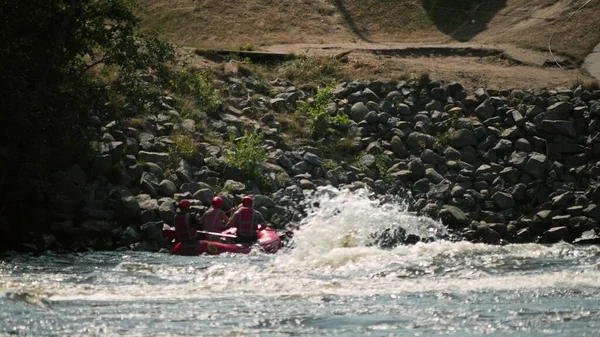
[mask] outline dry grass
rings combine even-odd
[[[448,1],[432,0],[307,0],[296,1],[293,6],[286,2],[270,0],[261,1],[245,0],[141,0],[140,10],[146,28],[161,30],[164,35],[179,45],[193,47],[212,47],[236,49],[245,44],[258,48],[275,44],[296,44],[301,43],[322,44],[342,42],[374,43],[385,42],[447,43],[455,41],[491,44],[507,44],[529,49],[547,50],[548,37],[556,30],[552,46],[557,53],[568,55],[580,62],[600,40],[600,31],[597,27],[597,14],[600,10],[600,1],[591,2],[565,25],[563,21],[582,3],[572,0],[496,0],[492,1],[474,0],[460,0],[450,5]],[[447,18],[449,10],[441,7],[462,8],[451,12],[453,20]]]
[[[596,79],[585,79],[581,77],[578,77],[571,82],[571,87],[574,88],[581,86],[585,89],[591,91],[600,90],[600,81]]]
[[[308,138],[310,135],[310,130],[306,126],[306,118],[303,118],[301,115],[293,113],[295,114],[277,114],[276,119],[281,125],[284,132],[284,141],[288,144],[293,145],[297,142],[302,139]]]
[[[127,127],[131,127],[136,129],[140,131],[148,131],[151,127],[151,125],[145,118],[141,117],[135,117],[125,120],[125,124]]]

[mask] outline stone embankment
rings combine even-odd
[[[581,87],[534,92],[519,90],[477,90],[470,94],[458,83],[429,82],[418,85],[406,83],[354,82],[339,84],[328,107],[330,114],[346,114],[352,120],[341,141],[348,143],[347,155],[342,162],[334,160],[318,145],[293,148],[283,140],[284,128],[278,116],[285,113],[291,119],[299,102],[310,99],[315,92],[301,90],[281,79],[269,84],[270,96],[256,94],[257,81],[249,76],[219,82],[226,94],[220,118],[186,119],[172,97],[162,97],[159,111],[138,119],[138,124],[114,122],[98,127],[103,137],[95,143],[94,161],[76,166],[53,177],[53,222],[49,231],[35,244],[37,249],[60,248],[76,251],[114,249],[158,250],[165,247],[161,234],[162,222],[170,223],[175,213],[177,201],[184,198],[197,200],[196,211],[203,212],[215,194],[223,196],[226,208],[237,205],[244,194],[255,194],[257,209],[279,230],[303,216],[298,206],[308,192],[327,185],[350,189],[368,188],[377,196],[410,192],[410,209],[418,214],[440,220],[456,238],[492,244],[534,242],[594,242],[600,218],[600,91],[588,91]],[[250,125],[265,136],[264,145],[270,156],[263,166],[268,188],[247,182],[239,169],[229,166],[224,154],[224,145],[230,133],[240,136]],[[196,156],[186,159],[175,158],[176,135],[187,135],[199,141]]]

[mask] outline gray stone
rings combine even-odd
[[[494,106],[491,101],[491,100],[487,99],[476,108],[475,111],[476,115],[482,120],[485,120],[490,118],[494,116],[496,111],[495,107]]]
[[[560,227],[555,227],[551,228],[544,232],[543,237],[543,241],[547,243],[556,243],[561,241],[570,242],[571,240],[569,232],[567,227],[565,226],[558,226]]]
[[[292,171],[294,174],[295,175],[307,173],[309,169],[308,164],[304,161],[300,161],[302,162],[299,162],[292,167]]]
[[[414,192],[419,193],[427,193],[430,189],[431,185],[430,181],[426,178],[422,178],[424,179],[417,180],[412,186],[413,193]]]
[[[211,186],[205,183],[201,182],[194,182],[190,183],[185,183],[180,186],[179,191],[181,193],[188,193],[192,195],[202,188],[211,188]]]
[[[427,148],[431,150],[436,142],[434,138],[430,135],[422,133],[416,132],[412,132],[407,139],[407,144],[410,151],[418,153],[423,150]]]
[[[369,110],[363,102],[359,102],[354,104],[351,108],[351,118],[357,123],[363,120],[369,112]]]
[[[573,138],[577,135],[574,125],[572,121],[554,120],[543,120],[541,125],[543,131],[553,134],[558,134]]]
[[[153,173],[149,172],[143,172],[140,181],[140,186],[144,192],[145,192],[153,197],[158,195],[160,190],[160,188],[159,183],[157,178]]]
[[[444,161],[442,157],[437,154],[433,151],[429,149],[425,149],[421,154],[420,156],[424,163],[426,163],[436,165],[440,164]]]
[[[425,168],[423,162],[419,159],[414,159],[409,162],[408,167],[409,170],[411,175],[411,180],[415,181],[423,177],[425,173]]]
[[[170,157],[168,153],[158,152],[139,151],[138,153],[138,157],[141,161],[145,162],[160,163],[167,163],[170,161]]]
[[[129,196],[130,197],[124,197],[119,200],[116,205],[116,209],[115,210],[117,215],[123,222],[129,221],[136,217],[140,211],[140,207],[138,203],[134,198]]]
[[[310,180],[306,179],[302,179],[299,181],[300,187],[304,190],[315,190],[316,188],[315,186]]]
[[[552,105],[547,108],[547,112],[551,118],[561,119],[568,118],[570,114],[573,110],[573,106],[571,103],[565,102],[559,102]]]
[[[515,141],[514,146],[516,150],[527,151],[531,151],[532,147],[530,143],[527,139],[521,138],[520,138]]]
[[[574,193],[570,191],[568,191],[553,198],[552,201],[552,207],[555,208],[560,208],[565,207],[573,203],[573,202],[575,198]]]
[[[443,181],[431,187],[430,191],[426,194],[429,199],[434,199],[443,200],[447,199],[450,195],[452,187],[452,183],[451,182],[447,180],[443,180]]]
[[[171,197],[177,192],[177,188],[175,184],[172,181],[168,180],[162,180],[159,185],[161,191],[161,195],[169,197]]]
[[[478,142],[475,136],[472,131],[465,129],[461,129],[449,133],[449,144],[453,147],[457,148],[461,148],[467,146],[477,146]]]
[[[542,177],[546,171],[547,167],[547,158],[544,154],[535,153],[531,155],[523,169],[526,172],[530,174],[535,178],[538,179]]]
[[[232,180],[228,180],[224,183],[223,188],[225,190],[234,193],[240,193],[246,190],[246,185],[240,182]]]
[[[513,198],[510,194],[502,192],[497,192],[492,195],[492,199],[494,203],[499,209],[504,210],[512,208],[515,206],[515,202]]]
[[[67,177],[64,177],[52,184],[51,190],[47,194],[53,205],[57,213],[71,214],[77,211],[82,205],[84,201],[84,192],[78,187]]]
[[[409,153],[405,146],[400,137],[396,136],[393,136],[390,145],[392,150],[397,157],[402,159],[408,157]]]
[[[193,195],[193,199],[199,200],[203,205],[207,206],[211,204],[211,201],[214,196],[212,189],[206,188],[202,188],[194,193]]]
[[[174,200],[170,198],[162,198],[164,199],[168,199],[160,203],[158,210],[160,219],[166,223],[170,225],[173,225],[173,220],[176,213],[176,208],[177,208],[175,200]]]
[[[457,207],[450,205],[443,205],[438,215],[442,223],[449,228],[453,228],[455,229],[462,228],[469,224],[469,221],[463,211]]]
[[[437,172],[432,168],[428,168],[426,169],[425,170],[425,176],[428,180],[434,184],[437,184],[443,181],[444,179],[444,177]]]
[[[408,116],[412,114],[412,112],[409,106],[403,103],[398,103],[400,104],[396,104],[396,108],[398,112],[401,116]]]
[[[119,239],[119,243],[122,245],[128,246],[141,240],[141,236],[140,235],[133,227],[129,226],[123,231]]]
[[[322,159],[318,156],[315,154],[308,152],[306,152],[303,157],[304,161],[314,166],[322,166]]]

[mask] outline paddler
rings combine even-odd
[[[258,239],[257,231],[260,224],[265,224],[265,221],[261,213],[253,209],[253,196],[245,196],[242,200],[242,205],[231,217],[227,225],[228,228],[233,227],[237,228],[237,235],[236,242],[244,244],[254,244]]]
[[[174,218],[173,222],[177,236],[177,241],[185,244],[190,243],[195,243],[202,238],[196,231],[200,226],[195,215],[190,212],[191,204],[190,200],[183,199],[179,202],[178,206],[178,210]]]
[[[200,224],[203,225],[204,231],[212,232],[216,232],[218,233],[223,231],[227,228],[226,225],[229,221],[229,219],[225,212],[222,210],[223,204],[223,199],[219,196],[217,196],[212,199],[211,203],[211,207],[203,214],[199,221]],[[212,241],[219,241],[220,237],[218,236],[210,235],[206,237]]]

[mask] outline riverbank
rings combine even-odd
[[[531,91],[521,90],[478,90],[468,93],[460,83],[433,82],[425,76],[401,82],[340,82],[330,89],[300,88],[288,80],[276,79],[269,82],[254,75],[235,72],[224,74],[212,81],[222,97],[218,113],[211,117],[188,110],[183,100],[162,96],[157,112],[97,126],[101,138],[95,142],[93,159],[78,164],[52,177],[52,223],[47,232],[35,235],[11,249],[75,251],[123,249],[157,251],[166,246],[162,239],[160,220],[170,224],[175,213],[177,201],[185,198],[198,201],[193,210],[204,212],[215,195],[223,196],[226,209],[236,205],[245,194],[255,195],[256,207],[276,229],[295,225],[305,214],[302,202],[306,196],[324,185],[344,189],[368,189],[374,198],[400,197],[415,214],[440,221],[449,229],[452,238],[492,244],[515,243],[595,242],[600,214],[600,125],[600,91],[582,88]],[[394,238],[392,245],[401,243],[408,238],[401,235]],[[266,157],[253,156],[263,150]]]

